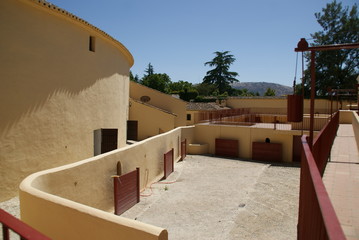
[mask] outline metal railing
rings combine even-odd
[[[200,112],[195,114],[194,119],[194,124],[201,123],[217,124],[226,125],[249,126],[256,128],[264,128],[280,130],[309,130],[310,125],[308,116],[304,116],[303,122],[287,122],[287,114],[271,112],[273,113],[264,113],[254,112],[248,108],[244,108],[242,109],[230,109],[226,110],[206,111]],[[330,119],[330,115],[326,114],[316,114],[314,124],[314,130],[319,131],[325,126]]]
[[[2,209],[0,209],[0,219],[2,226],[2,228],[3,240],[9,240],[10,238],[10,230],[16,233],[20,236],[22,240],[24,239],[29,240],[47,240],[51,239],[47,237],[41,233],[31,227],[15,217],[8,213]]]
[[[206,111],[200,112],[195,114],[195,118],[194,119],[195,123],[200,123],[207,122],[218,121],[222,119],[222,118],[226,118],[234,116],[238,116],[240,115],[247,114],[251,111],[250,110],[249,108],[240,108],[236,109],[227,109],[210,111]]]
[[[298,233],[297,237],[299,240],[324,239],[333,239],[337,240],[346,239],[326,189],[322,180],[322,174],[326,165],[338,126],[339,115],[337,113],[333,118],[331,122],[327,124],[319,134],[315,140],[312,152],[307,140],[307,136],[302,136],[302,155],[300,181],[299,209],[298,222]]]
[[[331,150],[332,145],[334,141],[339,125],[339,112],[336,112],[330,121],[327,123],[314,140],[313,146],[312,148],[312,152],[320,173],[322,177],[323,176],[325,168],[329,158]]]

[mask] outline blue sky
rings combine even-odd
[[[94,0],[79,1],[67,0],[48,0],[52,3],[80,17],[111,35],[127,47],[134,57],[135,63],[131,70],[141,78],[148,63],[152,64],[156,73],[165,73],[169,75],[172,81],[182,80],[194,83],[201,83],[206,72],[211,69],[203,64],[212,59],[215,51],[230,51],[237,60],[230,69],[239,73],[238,79],[242,82],[272,82],[292,86],[294,76],[296,55],[294,49],[301,37],[310,38],[310,34],[321,29],[315,18],[314,13],[322,10],[331,0],[187,0],[176,1],[172,0],[106,0],[102,1]],[[343,6],[353,6],[358,0],[342,0]],[[298,71],[297,79],[301,78]]]

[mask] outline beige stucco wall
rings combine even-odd
[[[187,126],[192,125],[196,124],[194,123],[197,122],[195,118],[196,118],[196,116],[199,111],[191,111],[187,110],[186,113],[186,124]],[[187,120],[187,116],[188,114],[191,115],[191,119],[189,120]]]
[[[186,126],[186,102],[180,99],[175,98],[170,95],[166,94],[131,81],[130,84],[130,98],[140,101],[142,96],[149,96],[150,98],[149,104],[164,110],[172,113],[176,115],[175,122],[175,127]],[[146,120],[151,121],[151,118]],[[135,118],[130,120],[136,120]]]
[[[126,122],[128,113],[129,85],[129,69],[133,63],[132,56],[125,47],[91,26],[61,12],[50,8],[36,1],[8,0],[1,0],[0,5],[0,78],[2,87],[0,89],[0,187],[1,191],[0,202],[17,194],[20,181],[29,174],[41,170],[73,162],[93,156],[93,130],[100,128],[115,128],[119,130],[118,142],[119,148],[126,145]],[[95,52],[89,51],[89,36],[94,36],[96,40]]]
[[[250,108],[250,112],[255,113],[259,112],[260,113],[276,113],[287,114],[287,98],[227,98],[227,106],[231,108]],[[315,99],[315,113],[322,113],[329,114],[331,109],[331,101],[324,99]],[[348,109],[349,102],[345,101],[339,102],[333,101],[332,107],[334,112],[338,109]],[[305,98],[304,103],[304,113],[309,115],[310,109],[310,100]]]
[[[208,144],[208,153],[213,154],[215,153],[215,138],[232,139],[239,141],[239,158],[250,159],[252,158],[252,142],[264,142],[266,138],[270,138],[271,143],[281,143],[283,151],[283,162],[292,162],[293,135],[301,135],[301,131],[288,131],[269,129],[248,127],[240,126],[218,125],[213,125],[201,124],[195,126],[195,133],[193,143],[197,143]]]
[[[147,138],[153,136],[166,132],[175,128],[175,123],[176,115],[162,111],[161,109],[155,108],[136,101],[130,100],[129,117],[130,120],[138,120],[138,140],[142,140]]]
[[[113,181],[111,176],[116,174],[117,161],[121,162],[123,174],[140,167],[140,183],[141,189],[163,177],[163,154],[167,152],[173,148],[176,162],[180,159],[180,142],[185,139],[192,141],[194,132],[192,127],[184,127],[175,129],[165,133],[117,150],[64,166],[32,174],[21,183],[20,190],[21,216],[22,220],[47,235],[53,239],[167,239],[167,230],[113,215]]]
[[[255,99],[257,98],[228,98],[227,101],[227,106],[231,108],[250,108],[251,112],[270,113],[284,113],[284,108],[286,113],[286,99],[268,98],[265,99],[261,98]]]

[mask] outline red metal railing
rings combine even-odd
[[[316,162],[316,164],[321,175],[322,176],[323,176],[326,165],[330,155],[332,145],[334,141],[339,124],[339,112],[336,112],[333,117],[323,128],[317,136],[314,141],[312,149],[312,153]]]
[[[3,237],[4,240],[9,240],[10,238],[10,230],[11,230],[16,233],[22,238],[20,239],[35,240],[47,240],[51,239],[47,237],[41,233],[31,227],[20,220],[11,215],[5,211],[1,209],[0,210],[0,220],[2,225]]]
[[[250,109],[244,108],[242,109],[227,109],[221,110],[207,111],[196,113],[195,118],[195,123],[204,122],[210,122],[215,121],[213,120],[219,121],[223,118],[227,118],[232,116],[236,116],[244,114],[248,114],[250,111]]]
[[[322,179],[322,175],[321,171],[324,171],[330,151],[338,126],[338,115],[335,115],[331,123],[327,124],[317,137],[315,141],[316,146],[313,146],[313,150],[318,158],[316,159],[310,148],[307,140],[307,136],[302,136],[302,158],[301,165],[300,188],[299,205],[298,228],[298,234],[297,239],[302,240],[332,239],[339,240],[346,239],[340,224],[330,200]],[[324,144],[328,145],[323,147]],[[318,163],[320,167],[316,164]]]

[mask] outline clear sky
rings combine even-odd
[[[80,17],[104,31],[119,41],[127,47],[134,57],[135,63],[131,70],[134,74],[138,74],[141,78],[149,62],[153,65],[155,73],[167,73],[173,82],[182,80],[194,83],[201,83],[204,76],[210,68],[203,65],[215,56],[212,52],[219,51],[230,51],[236,59],[230,70],[238,73],[240,82],[272,82],[291,86],[294,78],[296,53],[293,51],[301,37],[310,38],[310,34],[322,29],[315,19],[314,12],[320,12],[331,0],[150,0],[81,0],[48,0],[52,3]],[[359,0],[342,0],[343,6],[352,6]]]

